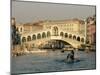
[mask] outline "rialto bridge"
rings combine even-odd
[[[58,31],[57,27],[54,27],[54,31],[53,29],[51,30],[43,30],[36,32],[32,32],[21,34],[21,44],[27,44],[31,46],[35,45],[33,46],[37,47],[44,44],[45,43],[46,43],[51,40],[61,40],[68,43],[74,47],[74,48],[78,48],[80,45],[85,43],[85,36],[84,36],[80,34],[79,34],[75,33],[77,34],[74,33],[66,32],[62,30]]]

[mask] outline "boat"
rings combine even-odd
[[[65,59],[64,62],[71,64],[69,63],[73,63],[80,62],[80,59],[78,58],[74,58],[74,60],[72,60],[69,58],[70,59]]]

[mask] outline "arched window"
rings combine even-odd
[[[77,41],[80,41],[80,37],[77,37]]]
[[[36,40],[36,36],[35,34],[32,36],[32,40]]]
[[[46,33],[44,31],[42,34],[42,38],[46,38]]]
[[[26,38],[24,37],[22,37],[22,41],[23,43],[26,42]]]
[[[27,41],[31,41],[31,36],[28,36],[27,39]]]
[[[69,38],[72,38],[72,34],[69,34]]]
[[[67,32],[66,34],[65,32],[65,38],[69,37],[68,36]]]
[[[40,33],[37,35],[37,39],[41,39],[41,35]]]
[[[55,26],[55,28],[54,26],[52,31],[54,36],[58,36],[58,27]]]
[[[64,34],[63,32],[62,32],[60,32],[60,36],[62,36],[63,38]]]
[[[84,38],[81,38],[81,42],[84,42]]]
[[[49,30],[47,33],[47,37],[50,37],[51,35]]]
[[[74,34],[73,39],[74,40],[76,40],[76,36]]]

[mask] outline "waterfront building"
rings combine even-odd
[[[96,42],[96,20],[95,15],[91,17],[88,17],[87,20],[87,38],[89,42],[89,44],[95,44]]]
[[[52,46],[50,45],[51,41],[49,44],[46,43],[50,42],[47,40],[53,40],[53,42],[54,42],[56,47],[58,47],[60,45],[58,41],[56,40],[61,40],[67,42],[73,46],[74,47],[78,47],[85,42],[84,27],[85,27],[84,23],[85,24],[83,20],[77,19],[76,18],[74,19],[58,20],[47,20],[29,23],[25,23],[21,24],[23,23],[19,24],[21,23],[17,24],[15,20],[16,19],[11,19],[14,20],[16,27],[17,30],[21,36],[21,44],[26,44],[30,46],[40,47],[42,44],[42,46],[46,44],[48,44],[45,46]],[[56,45],[56,43],[57,43],[59,44]],[[64,47],[63,45],[62,47]]]

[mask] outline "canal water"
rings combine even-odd
[[[95,52],[92,52],[86,53],[82,51],[78,51],[77,54],[75,51],[75,57],[79,59],[81,61],[77,61],[73,63],[66,63],[64,60],[66,59],[67,55],[69,52],[67,51],[63,53],[60,53],[62,52],[58,50],[56,51],[49,51],[46,53],[37,53],[29,54],[21,56],[16,57],[12,57],[11,64],[11,72],[13,73],[17,73],[15,74],[19,73],[23,73],[21,74],[26,73],[35,73],[50,72],[65,71],[76,70],[80,70],[91,69],[95,69],[96,67],[96,60],[95,62],[96,58],[95,60],[96,57]]]

